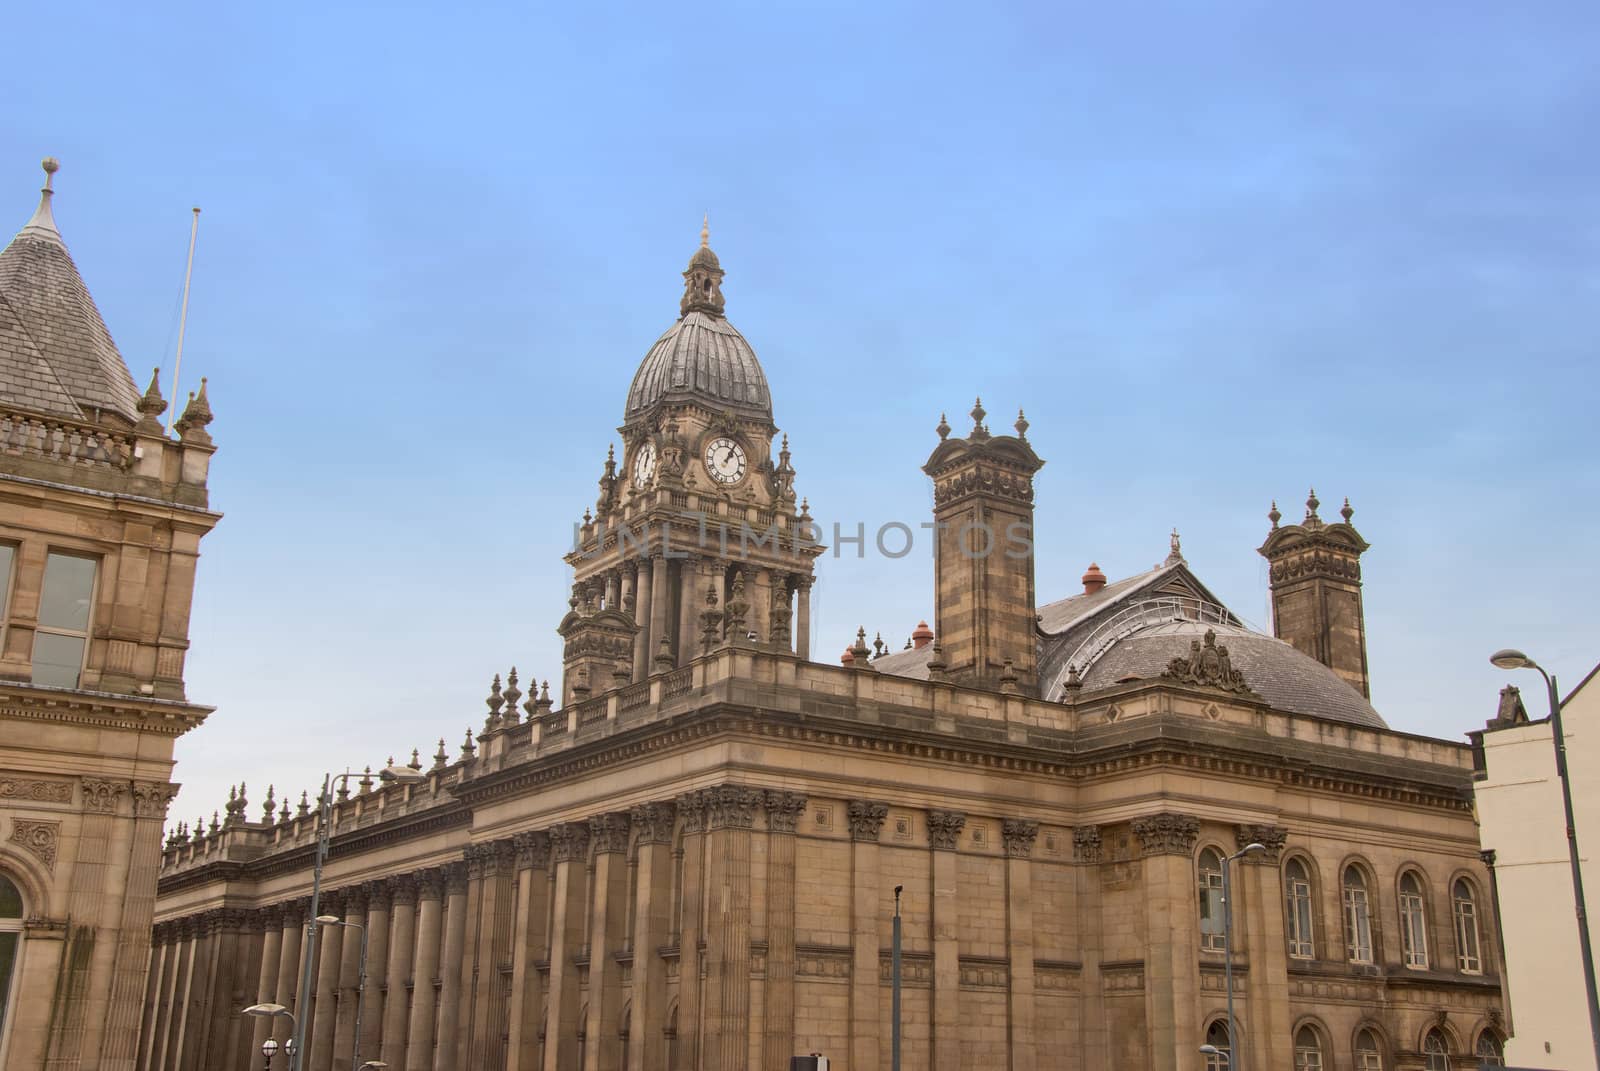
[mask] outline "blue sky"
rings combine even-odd
[[[1600,300],[1600,15],[1592,4],[1227,4],[853,4],[220,6],[28,5],[7,14],[13,47],[0,76],[0,205],[20,228],[34,208],[41,155],[60,157],[55,216],[141,387],[158,362],[169,385],[191,204],[203,211],[183,377],[209,376],[218,445],[212,501],[227,517],[204,545],[189,667],[190,695],[220,709],[179,744],[177,819],[220,807],[230,780],[300,792],[328,768],[381,762],[481,725],[489,676],[515,663],[528,676],[557,678],[568,577],[559,557],[594,489],[636,362],[676,315],[681,272],[708,209],[731,318],[761,354],[804,493],[824,525],[926,520],[932,497],[921,471],[942,409],[960,432],[976,393],[1000,424],[1025,405],[1044,468],[1038,482],[1041,595],[1068,595],[1091,559],[1116,578],[1158,562],[1176,525],[1193,569],[1244,617],[1269,628],[1261,543],[1272,498],[1294,519],[1314,483],[1330,517],[1347,494],[1371,549],[1363,563],[1374,702],[1397,729],[1456,738],[1489,716],[1506,675],[1486,665],[1493,648],[1522,645],[1574,684],[1597,660],[1596,313]],[[822,559],[817,650],[830,657],[861,623],[898,646],[931,607],[931,562],[920,551],[902,560]]]

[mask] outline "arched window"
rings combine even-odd
[[[1485,1030],[1479,1037],[1475,1050],[1475,1054],[1478,1059],[1480,1067],[1500,1067],[1504,1066],[1503,1048],[1500,1039],[1492,1030]]]
[[[1364,874],[1358,866],[1350,865],[1345,868],[1342,881],[1342,898],[1347,959],[1351,963],[1368,964],[1374,961],[1369,896]]]
[[[1310,879],[1304,861],[1297,857],[1291,859],[1286,866],[1284,875],[1287,918],[1288,953],[1291,957],[1309,959],[1314,957],[1312,892]]]
[[[1368,1029],[1363,1029],[1358,1033],[1355,1043],[1355,1071],[1384,1071],[1382,1051],[1374,1033]]]
[[[0,873],[0,1054],[4,1054],[11,1009],[15,1000],[16,978],[21,958],[22,928],[25,915],[23,899],[17,885]]]
[[[1323,1071],[1324,1066],[1322,1048],[1317,1032],[1311,1026],[1302,1026],[1296,1034],[1294,1044],[1294,1071]]]
[[[1472,887],[1465,878],[1455,881],[1452,891],[1452,900],[1459,970],[1465,973],[1477,974],[1482,971],[1477,910]]]
[[[1226,1023],[1221,1020],[1213,1022],[1207,1030],[1206,1045],[1218,1050],[1216,1053],[1206,1053],[1205,1071],[1228,1071],[1231,1060],[1231,1047]]]
[[[1225,937],[1224,908],[1222,891],[1224,862],[1221,853],[1213,848],[1206,848],[1199,856],[1198,884],[1201,946],[1204,951],[1220,952],[1225,950]]]
[[[1449,1071],[1449,1052],[1447,1044],[1439,1029],[1434,1029],[1429,1031],[1424,1040],[1423,1049],[1426,1071]]]
[[[666,1052],[665,1071],[680,1071],[677,1030],[678,1018],[678,1006],[675,1002],[671,1007],[664,1026],[663,1032]]]
[[[1425,969],[1429,966],[1426,926],[1426,912],[1421,885],[1415,872],[1407,872],[1401,877],[1399,889],[1399,907],[1404,965],[1408,968]]]

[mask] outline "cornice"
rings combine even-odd
[[[150,732],[176,737],[203,722],[216,708],[182,701],[87,690],[46,688],[16,681],[0,682],[0,718],[72,724],[137,732]]]

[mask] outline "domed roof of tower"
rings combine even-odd
[[[708,228],[703,227],[700,245],[683,274],[686,288],[680,306],[681,317],[655,342],[639,366],[628,392],[624,419],[632,419],[665,400],[698,400],[720,410],[725,408],[771,421],[772,409],[768,385],[753,348],[725,317],[721,283],[724,273],[709,243]]]
[[[47,176],[38,209],[0,254],[0,400],[28,409],[88,420],[94,411],[119,415],[131,425],[137,421],[140,394],[57,229],[52,212],[53,176],[60,166],[50,157],[42,163]]]

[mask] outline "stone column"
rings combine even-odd
[[[191,966],[195,921],[192,917],[175,920],[171,923],[175,938],[171,961],[172,969],[167,984],[166,998],[167,1010],[161,1029],[154,1066],[167,1071],[178,1066],[180,1050],[179,1041],[185,1002],[187,998],[187,979]]]
[[[1284,1067],[1292,1065],[1292,1021],[1289,1011],[1289,990],[1283,896],[1279,864],[1288,831],[1271,825],[1242,824],[1236,827],[1236,842],[1239,849],[1252,842],[1262,843],[1267,851],[1242,857],[1235,865],[1233,928],[1236,940],[1242,935],[1246,938],[1241,948],[1248,960],[1246,1016],[1242,1021],[1243,1065],[1253,1068]]]
[[[156,923],[152,930],[152,964],[149,978],[143,1029],[140,1041],[140,1071],[150,1071],[158,1066],[155,1061],[159,1045],[156,1038],[164,1025],[167,1006],[165,996],[167,982],[173,972],[172,955],[174,946],[171,926],[167,923]]]
[[[570,822],[553,827],[550,832],[555,873],[548,983],[549,1001],[545,1048],[545,1071],[575,1071],[578,1067],[578,1032],[581,1003],[577,958],[582,949],[585,929],[585,906],[586,866],[590,833],[586,823]]]
[[[1085,825],[1073,829],[1075,899],[1078,906],[1076,929],[1079,941],[1081,966],[1080,985],[1082,1016],[1082,1068],[1087,1069],[1110,1066],[1109,1053],[1106,1031],[1101,964],[1104,958],[1103,933],[1105,925],[1102,909],[1100,865],[1102,858],[1101,832],[1099,826]]]
[[[544,994],[536,964],[546,956],[549,937],[548,931],[551,845],[549,836],[542,832],[525,832],[514,837],[517,871],[517,906],[512,955],[512,983],[508,1045],[508,1071],[539,1071],[539,1034],[543,1027]]]
[[[850,986],[850,1006],[851,1068],[876,1068],[880,1066],[879,1030],[880,1020],[880,919],[884,912],[879,886],[879,838],[887,813],[887,805],[876,801],[854,800],[849,802],[847,812],[852,840],[852,936],[853,956]]]
[[[700,945],[705,929],[703,923],[705,911],[705,869],[707,793],[703,790],[685,794],[678,799],[678,808],[682,821],[682,863],[681,920],[679,926],[679,996],[677,1038],[677,1058],[680,1065],[689,1068],[700,1068],[702,1059],[701,1039],[702,1007],[701,956]]]
[[[653,600],[651,562],[648,557],[640,556],[632,565],[634,603],[633,618],[638,628],[634,638],[632,679],[636,682],[643,680],[649,675],[651,657],[653,653],[650,648],[651,621]]]
[[[395,1071],[402,1071],[406,1066],[406,1044],[408,1009],[407,983],[411,980],[416,941],[417,882],[411,875],[398,875],[388,880],[388,894],[390,903],[389,950],[384,974],[385,996],[383,1002],[379,1037],[382,1045],[370,1048],[364,1038],[362,1045],[363,1055],[376,1051],[380,1060]]]
[[[807,798],[799,793],[769,790],[764,794],[768,824],[767,895],[766,913],[768,946],[766,965],[762,1067],[782,1069],[796,1052],[794,1044],[795,994],[795,921],[796,899],[795,838],[798,822],[806,807]]]
[[[299,976],[304,950],[307,903],[303,898],[280,905],[281,929],[276,989],[273,1001],[289,1009],[297,1018],[310,1013],[312,1002],[298,998]],[[271,1036],[282,1045],[292,1037],[292,1030],[286,1017],[276,1017],[271,1020]]]
[[[606,609],[620,609],[619,598],[619,574],[615,569],[604,574],[604,587],[603,604]]]
[[[462,1071],[474,1065],[470,1058],[474,1028],[475,993],[478,982],[478,940],[482,928],[480,922],[485,877],[494,852],[487,844],[468,844],[464,853],[467,877],[459,970],[459,984],[453,1004],[456,1008],[454,1053],[447,1066]],[[442,1050],[444,1039],[442,1029],[440,1042]]]
[[[957,848],[966,819],[965,813],[930,809],[927,817],[931,867],[933,956],[931,1045],[934,1071],[960,1071],[960,988]]]
[[[446,880],[445,933],[439,968],[442,981],[439,999],[438,1023],[435,1037],[434,1071],[468,1071],[459,1065],[457,1048],[461,1007],[461,989],[467,925],[469,876],[466,864],[457,862],[444,867]]]
[[[228,1067],[230,1052],[231,1028],[239,1015],[234,1006],[234,995],[239,986],[239,976],[249,955],[240,934],[245,922],[243,911],[224,909],[217,912],[214,919],[213,964],[208,1002],[209,1020],[205,1047],[197,1062],[198,1068],[207,1069]]]
[[[417,875],[417,937],[413,971],[413,993],[405,1049],[405,1071],[431,1071],[434,1059],[434,1045],[438,1006],[435,982],[440,963],[442,902],[445,886],[444,872],[438,868],[430,868]]]
[[[677,665],[681,667],[701,654],[700,614],[704,609],[708,580],[704,560],[695,555],[680,561],[679,604],[679,619],[676,640]],[[720,583],[718,586],[719,609],[722,604]]]
[[[311,1027],[309,1060],[305,1071],[330,1071],[333,1067],[338,1007],[337,1003],[341,962],[343,958],[343,927],[330,925],[317,925],[317,961],[315,993]],[[342,911],[344,896],[342,891],[338,895],[322,897],[318,908],[323,914],[338,916]]]
[[[749,607],[746,628],[747,632],[752,631],[756,633],[756,644],[768,644],[771,640],[771,616],[773,592],[771,574],[769,569],[754,566],[747,562],[745,569]]]
[[[511,936],[513,881],[516,858],[512,838],[504,838],[487,845],[478,930],[476,986],[474,996],[472,1037],[467,1067],[499,1068],[505,1065],[506,995],[501,979],[501,966],[508,958]]]
[[[794,634],[796,655],[802,660],[809,660],[811,627],[810,614],[810,592],[814,579],[808,574],[797,578],[797,605]]]
[[[1024,819],[1003,819],[1002,834],[1006,856],[1006,921],[1008,968],[1008,1012],[1011,1071],[1034,1071],[1037,1065],[1035,1022],[1035,992],[1032,894],[1030,858],[1038,830],[1038,822]]]
[[[265,932],[268,926],[265,912],[258,909],[241,912],[242,920],[239,945],[241,953],[237,961],[233,992],[230,999],[227,1026],[227,1045],[224,1056],[216,1066],[224,1071],[235,1067],[248,1068],[251,1052],[260,1052],[249,1047],[257,1017],[247,1017],[242,1014],[243,1008],[258,1002],[258,982],[265,956]],[[274,921],[271,925],[275,934],[279,934]]]
[[[748,1065],[750,1028],[751,840],[755,809],[765,801],[762,791],[733,784],[705,790],[706,833],[709,870],[706,891],[706,956],[705,1031],[702,1055],[706,1071],[741,1071]]]
[[[367,920],[367,888],[362,886],[350,890],[343,902],[343,926],[337,928],[340,946],[335,1028],[332,1066],[335,1071],[351,1071],[355,1036],[355,1021],[363,929]],[[329,930],[329,937],[336,931]]]
[[[277,980],[283,938],[282,923],[283,913],[280,907],[272,907],[264,910],[264,930],[260,969],[253,1003],[273,1002],[276,998]],[[251,1018],[252,1028],[249,1051],[259,1055],[262,1044],[267,1040],[273,1019],[264,1016]]]
[[[670,562],[658,552],[652,555],[650,562],[651,588],[648,649],[645,653],[647,666],[655,658],[662,640],[667,639],[670,645],[673,639],[669,632],[668,614],[670,606]]]
[[[630,816],[624,812],[613,812],[589,818],[589,829],[594,858],[590,921],[590,959],[584,1071],[621,1071],[621,1054],[619,1032],[622,1000],[621,969],[615,957],[626,941],[628,877],[626,855],[629,846]]]
[[[636,897],[634,913],[632,993],[629,1030],[630,1045],[627,1071],[652,1071],[665,1066],[664,1024],[667,1004],[665,963],[659,953],[669,931],[672,888],[671,843],[677,807],[670,801],[635,806],[630,817],[636,833]]]
[[[214,918],[211,912],[204,912],[194,919],[190,943],[189,968],[182,980],[184,995],[181,1014],[176,1025],[173,1065],[176,1071],[195,1071],[200,1065],[207,1019],[207,1009],[214,940]]]
[[[353,1067],[359,1068],[361,1062],[379,1057],[385,1009],[385,983],[390,955],[391,884],[386,880],[369,881],[365,886],[368,908],[366,917],[367,951],[362,978],[358,979],[355,1005],[359,1021],[359,1038],[352,1061]]]
[[[1187,1071],[1200,1065],[1194,1055],[1198,1042],[1198,924],[1194,901],[1193,849],[1199,832],[1199,820],[1187,815],[1166,813],[1133,820],[1132,829],[1141,847],[1148,940],[1145,967],[1145,996],[1146,1026],[1152,1071]]]

